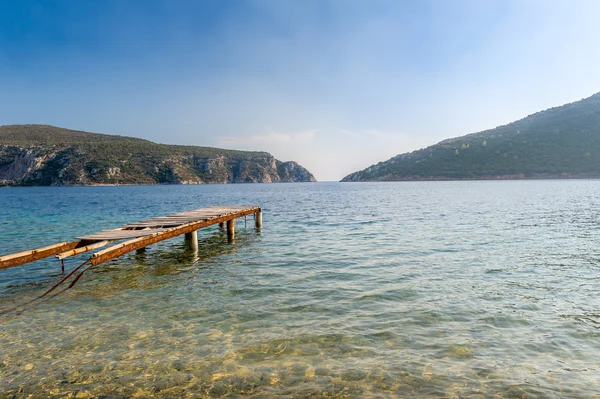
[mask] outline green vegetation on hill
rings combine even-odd
[[[124,136],[84,132],[46,125],[8,125],[0,127],[0,144],[22,146],[43,146],[74,147],[99,151],[98,155],[125,156],[133,152],[155,155],[200,155],[209,157],[222,155],[245,158],[271,155],[266,152],[241,151],[195,146],[171,145],[159,144],[143,139]]]
[[[401,154],[360,171],[346,176],[342,181],[442,180],[447,179],[546,178],[600,177],[600,93],[580,101],[542,111],[515,122],[489,130],[443,141],[430,147],[409,153]]]
[[[122,136],[91,133],[43,125],[9,125],[0,127],[0,183],[11,185],[155,184],[160,183],[217,183],[252,182],[314,181],[312,174],[294,162],[281,162],[266,152],[237,151],[206,147],[157,144],[147,140]]]

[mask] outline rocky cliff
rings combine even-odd
[[[295,162],[281,162],[268,153],[228,150],[205,147],[163,145],[140,139],[121,136],[107,135],[76,131],[43,125],[12,125],[0,127],[0,185],[91,185],[114,184],[179,184],[234,183],[307,182],[316,181],[311,173]]]

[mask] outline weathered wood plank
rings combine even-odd
[[[179,226],[185,223],[173,222],[171,223],[155,223],[133,224],[121,226],[124,228],[122,229],[131,230],[139,230],[143,228],[157,229],[162,228],[169,228]]]
[[[189,222],[200,220],[206,220],[234,213],[239,209],[231,209],[227,208],[227,212],[215,212],[205,213],[205,207],[196,211],[183,212],[179,214],[175,214],[163,217],[159,217],[133,223],[127,224],[121,227],[125,229],[131,228],[148,227],[173,227]],[[242,210],[249,207],[238,207]]]
[[[55,255],[56,258],[60,260],[86,252],[102,247],[113,241],[105,241],[101,241],[85,246],[76,248],[72,250],[68,251]]]
[[[80,241],[76,241],[72,242],[64,242],[28,251],[25,251],[0,257],[0,270],[15,267],[67,251],[76,247]]]
[[[158,229],[136,230],[120,230],[122,229],[108,230],[100,231],[100,232],[89,235],[78,237],[77,238],[81,240],[92,240],[96,241],[111,240],[117,240],[124,239],[147,236],[165,230],[165,229],[160,228]]]

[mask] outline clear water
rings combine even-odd
[[[536,397],[540,398],[597,397],[600,390],[600,181],[560,181],[360,183],[0,189],[0,253],[15,252],[153,216],[213,205],[262,205],[265,228],[260,232],[238,220],[234,245],[216,226],[199,232],[199,256],[186,252],[181,237],[150,247],[145,255],[131,254],[91,270],[75,287],[22,312],[0,315],[0,397],[382,397]],[[0,272],[0,309],[32,299],[60,279],[58,261],[52,259]],[[69,270],[82,260],[67,262]]]

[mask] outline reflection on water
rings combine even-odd
[[[378,184],[315,184],[216,186],[11,189],[0,192],[0,208],[11,212],[0,215],[0,252],[23,249],[13,240],[20,235],[43,244],[96,230],[97,220],[104,218],[101,228],[156,215],[217,204],[258,204],[264,208],[264,226],[261,232],[238,225],[235,244],[227,244],[226,234],[215,226],[199,233],[199,253],[187,252],[182,239],[177,238],[91,269],[73,289],[39,302],[25,312],[0,316],[0,397],[335,397],[595,397],[599,379],[600,336],[598,228],[600,181],[551,181],[547,182],[466,182]],[[23,302],[40,294],[60,278],[60,267],[50,259],[24,268],[0,272],[0,308]],[[128,208],[136,196],[144,197],[144,207]],[[79,204],[62,212],[59,204]],[[37,233],[27,233],[34,224]]]

